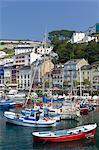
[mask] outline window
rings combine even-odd
[[[28,86],[30,86],[29,81],[28,79]]]

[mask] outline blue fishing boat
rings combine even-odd
[[[15,125],[25,126],[38,127],[51,127],[56,125],[56,121],[55,119],[45,118],[41,118],[40,115],[40,111],[38,110],[36,111],[32,111],[31,115],[29,114],[25,115],[19,114],[13,112],[9,112],[9,111],[4,112],[4,115],[6,119],[6,121]]]

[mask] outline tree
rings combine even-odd
[[[2,45],[6,44],[4,42],[0,42],[1,46]]]
[[[65,79],[63,82],[63,88],[66,88],[68,84],[68,83]]]
[[[55,31],[49,32],[49,34],[48,38],[51,42],[52,43],[54,44],[58,41],[63,41],[63,40],[67,41],[71,38],[72,34],[76,31],[62,30],[57,30]]]
[[[46,85],[44,86],[48,88],[48,87],[53,83],[48,80],[46,80],[44,84]]]
[[[89,83],[90,83],[88,79],[84,79],[83,84],[85,85],[89,85]]]
[[[74,31],[62,30],[59,30],[55,31],[49,32],[49,37],[48,37],[51,42],[52,45],[53,43],[53,51],[57,53],[59,57],[58,62],[63,63],[64,63],[69,60],[72,59],[78,59],[85,58],[90,63],[92,63],[96,61],[99,61],[99,42],[91,41],[87,43],[79,43],[71,44],[69,41],[69,40],[71,37]]]
[[[73,80],[73,86],[76,87],[80,84],[79,83],[77,80]]]

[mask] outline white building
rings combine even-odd
[[[5,85],[11,82],[11,69],[8,67],[4,67],[4,83]]]
[[[77,43],[85,43],[89,42],[93,40],[96,40],[97,42],[97,38],[93,36],[89,36],[85,33],[79,32],[75,32],[75,34],[74,32],[70,41],[72,44]]]
[[[41,43],[40,41],[24,40],[21,39],[20,41],[20,39],[16,40],[11,39],[13,40],[1,39],[0,42],[0,49],[14,49],[14,48],[18,46],[16,45],[29,45],[35,47],[37,47],[42,44]]]
[[[73,34],[71,40],[70,40],[72,44],[74,43],[78,43],[80,41],[85,37],[85,33],[80,32],[76,32],[74,33]]]
[[[27,66],[32,64],[36,59],[41,59],[41,55],[33,52],[29,52],[25,53],[21,53],[17,55],[15,55],[14,60],[14,64],[17,65],[23,65]]]
[[[53,47],[49,44],[51,43],[47,43],[46,46],[46,51],[44,48],[44,44],[42,42],[34,43],[36,42],[33,43],[29,44],[31,43],[26,44],[28,43],[24,44],[19,44],[14,48],[15,52],[15,55],[17,55],[21,53],[34,52],[36,52],[43,55],[44,53],[47,54],[48,54],[52,51]]]
[[[4,58],[7,54],[5,52],[1,51],[0,52],[0,58]]]
[[[88,28],[86,32],[85,30],[86,35],[91,35],[95,33],[99,32],[99,23],[96,23],[96,24]]]
[[[49,54],[53,49],[53,47],[49,44],[48,43],[45,50],[44,45],[41,45],[41,46],[37,48],[37,53],[39,53],[43,55],[45,54]]]
[[[3,58],[1,59],[0,60],[0,65],[4,65],[8,63],[13,63],[14,61],[14,59],[12,58]]]
[[[80,43],[84,43],[89,42],[93,40],[97,40],[95,37],[91,36],[84,35],[86,36],[80,41],[78,42]]]
[[[34,47],[29,44],[19,44],[14,48],[15,52],[15,55],[22,54],[20,53],[25,53],[35,51],[35,47]]]
[[[20,68],[19,71],[19,80],[18,78],[19,82],[19,89],[23,90],[26,89],[24,90],[29,90],[30,85],[31,73],[31,67],[29,66],[24,66]]]

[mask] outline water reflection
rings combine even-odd
[[[66,150],[70,150],[68,149],[72,150],[76,149],[77,150],[84,150],[85,146],[86,148],[89,147],[91,145],[92,146],[93,144],[93,147],[95,142],[94,138],[92,139],[86,139],[75,141],[68,142],[56,143],[50,143],[48,142],[36,143],[37,142],[33,143],[33,150],[49,150],[47,149],[51,150],[55,149],[56,150],[61,150],[59,149],[63,150],[61,149]]]
[[[6,123],[5,119],[3,116],[3,112],[0,112],[0,150],[2,149],[3,150],[54,150],[52,149],[57,150],[99,150],[99,112],[91,112],[87,115],[86,116],[82,116],[81,120],[79,122],[72,120],[68,120],[62,121],[58,123],[57,123],[56,127],[50,128],[39,128],[27,127],[17,126],[10,124]],[[58,130],[62,129],[75,127],[81,125],[88,124],[90,123],[95,123],[97,124],[97,128],[95,134],[95,141],[92,139],[76,141],[60,143],[33,143],[32,138],[32,134],[30,133],[37,131],[51,131]]]

